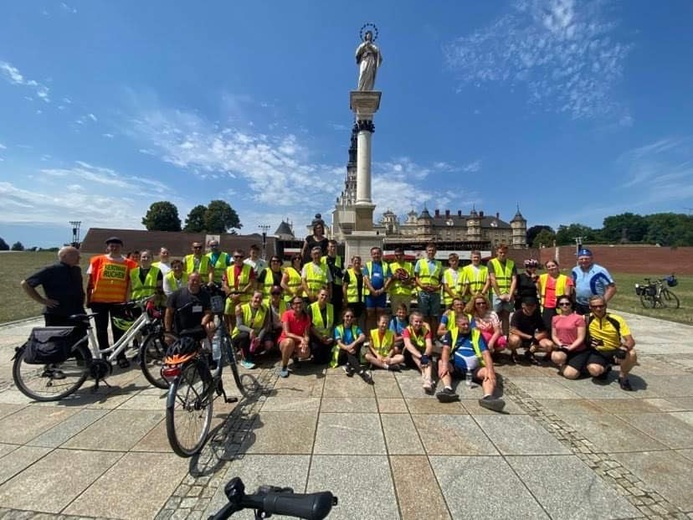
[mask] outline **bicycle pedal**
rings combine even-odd
[[[228,403],[234,403],[238,402],[239,398],[237,397],[225,397],[225,402]]]

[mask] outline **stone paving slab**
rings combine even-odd
[[[8,363],[14,346],[26,338],[32,323],[0,328],[0,518],[204,518],[226,502],[222,487],[232,476],[241,475],[250,491],[260,484],[289,485],[299,492],[331,489],[341,499],[330,518],[465,518],[475,516],[506,518],[586,518],[693,517],[693,328],[624,314],[636,338],[641,365],[634,369],[634,393],[620,391],[613,372],[606,385],[585,380],[567,381],[552,366],[502,365],[498,367],[507,412],[501,415],[478,407],[481,389],[456,385],[462,401],[444,404],[422,392],[420,375],[412,370],[396,374],[375,369],[373,387],[335,370],[303,364],[288,379],[277,378],[275,359],[265,359],[261,368],[240,372],[256,377],[261,391],[233,406],[216,401],[213,425],[218,426],[199,456],[187,460],[173,456],[166,438],[163,391],[149,387],[138,368],[116,371],[95,394],[90,381],[72,398],[56,403],[32,403],[12,386]],[[253,518],[246,511],[237,518]],[[224,377],[230,391],[234,385]]]

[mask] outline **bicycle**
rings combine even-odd
[[[142,343],[143,347],[151,336],[161,334],[160,314],[149,298],[124,304],[126,308],[138,307],[144,310],[119,340],[108,349],[100,350],[91,323],[96,313],[77,315],[70,317],[76,322],[76,327],[57,327],[35,328],[32,332],[42,331],[71,333],[71,337],[75,341],[69,348],[67,357],[62,363],[38,364],[25,362],[25,356],[28,343],[16,348],[13,360],[12,376],[15,384],[22,393],[33,400],[42,402],[57,401],[69,396],[77,391],[89,377],[95,380],[94,392],[98,390],[100,382],[112,373],[114,360],[132,344],[134,340],[141,339],[143,332],[148,334]],[[145,367],[141,365],[145,376],[148,376]]]
[[[216,317],[217,328],[212,343],[211,361],[209,350],[201,348],[198,342],[193,352],[179,358],[167,357],[165,366],[161,370],[162,377],[170,383],[166,404],[166,429],[169,442],[174,452],[181,457],[191,457],[200,451],[205,443],[210,429],[214,400],[219,396],[223,396],[226,403],[238,402],[238,397],[227,397],[222,380],[223,369],[225,362],[229,365],[236,385],[242,397],[248,396],[238,371],[237,356],[223,318],[224,304],[224,297],[218,286],[212,287],[211,308]],[[215,345],[218,345],[219,359],[214,359]]]
[[[245,494],[245,486],[240,478],[235,477],[225,485],[224,491],[229,501],[221,510],[214,515],[208,517],[209,520],[226,520],[235,513],[244,509],[253,509],[256,520],[263,519],[275,514],[313,520],[321,520],[327,517],[333,506],[338,505],[338,498],[328,491],[305,494],[295,494],[292,488],[283,488],[271,486],[262,486],[253,494]]]
[[[678,286],[678,281],[674,274],[665,278],[652,280],[651,278],[644,278],[646,285],[635,284],[635,292],[640,298],[640,302],[644,308],[657,308],[655,307],[665,308],[669,307],[678,309],[680,306],[680,299],[668,288]]]

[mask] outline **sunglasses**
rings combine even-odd
[[[233,258],[243,258],[242,255],[233,255]]]
[[[200,246],[193,246],[193,249],[202,249],[202,247]]]
[[[590,308],[595,309],[602,309],[606,307],[606,305],[591,305]]]
[[[487,305],[486,302],[482,301],[479,301],[475,302],[475,305]]]
[[[572,305],[571,302],[559,302],[558,305],[561,306],[570,306]]]
[[[352,319],[355,317],[352,315],[346,315],[344,316],[345,320],[347,318]]]

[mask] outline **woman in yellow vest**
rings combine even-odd
[[[295,297],[303,298],[304,294],[302,285],[301,272],[302,257],[298,254],[294,254],[291,259],[291,265],[287,266],[283,271],[283,275],[281,281],[281,286],[284,291],[284,298],[286,302],[290,302]]]
[[[188,275],[184,270],[184,263],[179,259],[175,259],[171,261],[171,270],[164,276],[163,285],[163,290],[165,295],[168,296],[180,288],[187,287]]]
[[[262,292],[256,290],[252,296],[250,302],[236,306],[236,325],[233,330],[232,335],[232,341],[234,348],[242,350],[244,358],[241,364],[248,369],[252,369],[256,366],[253,360],[255,355],[265,350],[267,346],[264,343],[264,338],[269,329],[269,314],[268,309],[262,302]]]
[[[355,324],[359,326],[363,326],[363,319],[365,315],[365,288],[363,280],[362,265],[362,261],[360,256],[353,256],[351,260],[351,265],[345,272],[343,281],[344,303],[345,308],[350,307],[355,317]]]
[[[389,318],[387,315],[382,315],[378,318],[377,329],[370,330],[370,341],[368,351],[365,355],[365,360],[378,368],[400,372],[400,364],[404,363],[404,356],[395,352],[395,333],[388,328]]]
[[[335,341],[334,338],[334,307],[329,301],[329,293],[327,289],[323,288],[318,293],[318,300],[309,306],[309,314],[311,318],[310,348],[314,363],[319,364],[327,363],[330,358],[330,354]]]
[[[537,281],[537,289],[540,296],[540,301],[542,309],[542,317],[550,334],[553,315],[554,316],[558,314],[557,301],[561,296],[568,296],[572,299],[574,288],[574,284],[572,278],[560,273],[559,268],[559,263],[555,260],[550,260],[545,263],[546,272],[540,275]]]

